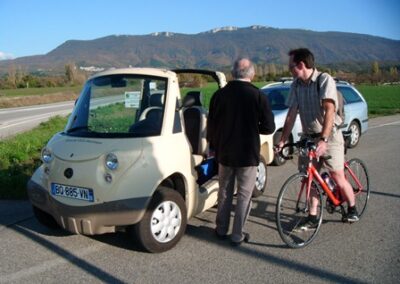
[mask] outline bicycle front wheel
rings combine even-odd
[[[283,241],[291,248],[300,248],[310,244],[316,236],[322,223],[322,214],[323,210],[322,195],[322,191],[319,186],[315,181],[312,181],[310,190],[314,191],[314,195],[319,202],[317,209],[317,213],[318,223],[315,228],[304,228],[304,221],[308,217],[311,204],[311,196],[307,192],[307,178],[305,174],[297,173],[290,177],[283,186],[279,194],[276,210],[276,218],[278,231]]]
[[[370,192],[369,177],[367,169],[365,164],[362,160],[355,158],[348,161],[348,165],[345,169],[345,174],[347,179],[351,185],[353,189],[355,197],[356,204],[358,212],[360,218],[365,211],[369,198]]]

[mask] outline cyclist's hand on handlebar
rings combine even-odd
[[[320,140],[317,145],[316,153],[318,157],[324,156],[327,152],[328,147],[328,143],[321,140]]]
[[[282,141],[281,141],[276,145],[274,147],[274,152],[277,154],[281,153],[282,150],[285,143]]]

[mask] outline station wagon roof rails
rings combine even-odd
[[[341,78],[334,77],[333,78],[337,84],[338,83],[348,85],[352,85],[350,83],[344,80],[339,79]]]
[[[282,83],[288,82],[289,81],[293,81],[293,77],[280,77],[278,81]]]

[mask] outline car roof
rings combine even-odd
[[[277,82],[273,82],[266,85],[261,88],[261,89],[277,87],[281,86],[290,88],[290,87],[293,82],[293,78],[291,77],[282,77],[284,78],[280,78]],[[334,79],[336,83],[337,86],[351,86],[352,84],[348,82],[334,77]]]
[[[88,79],[91,79],[102,76],[109,75],[128,74],[141,75],[145,75],[162,77],[166,77],[175,76],[175,75],[176,74],[171,71],[166,69],[150,68],[138,68],[134,67],[136,68],[111,68],[105,71],[100,72],[95,74]]]

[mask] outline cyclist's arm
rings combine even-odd
[[[321,133],[321,137],[328,138],[329,138],[334,124],[335,114],[335,106],[333,100],[329,99],[324,99],[322,102],[325,111],[323,127]],[[327,143],[322,140],[321,139],[318,143],[317,150],[317,156],[321,156],[325,154],[327,150]]]
[[[295,106],[293,106],[289,108],[285,121],[283,129],[282,134],[280,141],[278,145],[279,149],[280,147],[281,149],[285,142],[288,138],[293,127],[295,122],[298,110],[299,109]]]
[[[329,138],[334,124],[335,114],[335,106],[333,101],[329,99],[324,99],[323,102],[323,107],[325,111],[323,127],[321,132],[321,136],[324,137]]]

